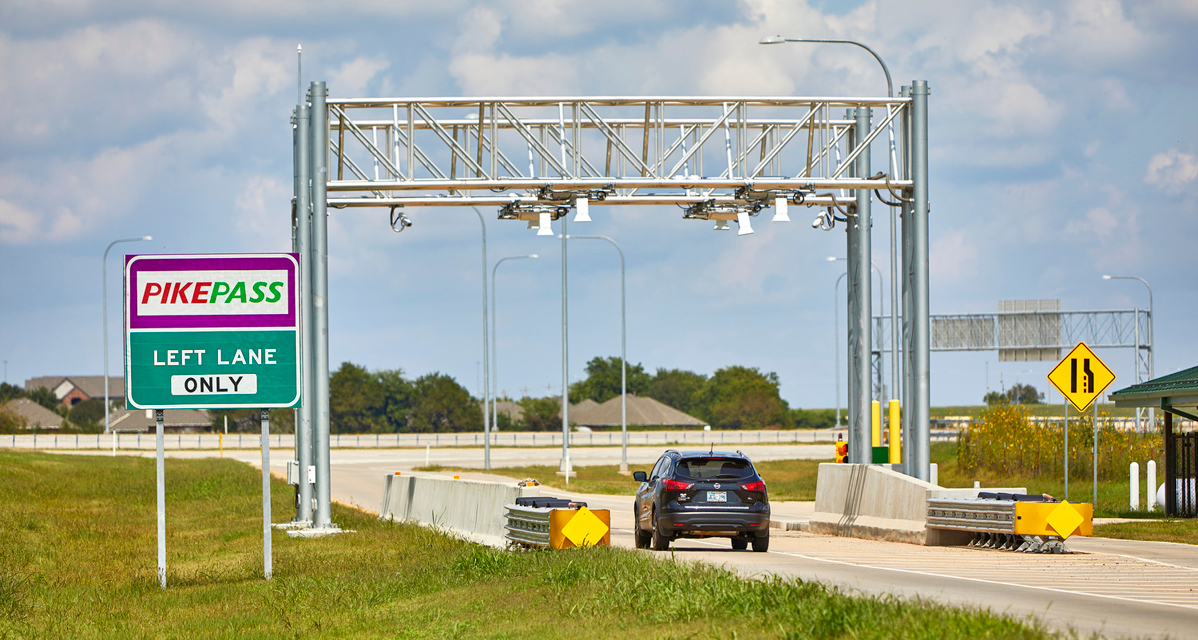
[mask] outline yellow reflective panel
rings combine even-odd
[[[563,535],[575,546],[583,547],[596,545],[601,543],[610,530],[608,526],[586,507],[581,507],[562,529]]]

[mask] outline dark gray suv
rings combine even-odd
[[[637,547],[666,550],[675,538],[730,537],[733,549],[744,550],[751,544],[755,552],[768,551],[770,511],[766,486],[746,455],[739,453],[667,450],[648,474],[642,471],[633,473],[634,479],[641,482],[635,501],[636,526],[634,536]]]

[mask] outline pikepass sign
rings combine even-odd
[[[195,408],[271,408],[300,406],[300,375],[298,363],[298,257],[294,254],[222,254],[214,255],[151,255],[126,257],[124,287],[126,397],[128,409]]]

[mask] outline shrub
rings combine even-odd
[[[1063,433],[1059,424],[1033,423],[1022,406],[1000,403],[983,411],[981,423],[961,431],[957,451],[958,466],[964,471],[985,471],[1006,475],[1040,476],[1047,475],[1060,476],[1063,472],[1065,454]],[[1156,460],[1158,465],[1163,465],[1163,438],[1159,430],[1140,433],[1116,429],[1108,415],[1101,414],[1098,421],[1098,474],[1100,479],[1111,480],[1125,478],[1129,464],[1134,461],[1143,464],[1148,460]],[[1079,478],[1091,477],[1093,471],[1092,446],[1094,440],[1094,416],[1090,415],[1069,419],[1069,476]]]

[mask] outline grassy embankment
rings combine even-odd
[[[341,637],[436,638],[481,637],[572,637],[1041,638],[1055,637],[1039,628],[989,613],[893,599],[851,597],[815,583],[741,579],[722,569],[673,561],[667,555],[610,548],[532,553],[498,550],[463,542],[421,527],[382,522],[369,515],[335,504],[334,520],[355,534],[299,541],[276,532],[273,538],[275,578],[268,582],[261,579],[260,472],[234,461],[210,460],[167,460],[168,590],[160,590],[156,580],[154,462],[145,458],[61,456],[3,451],[0,458],[0,595],[0,637],[298,637],[310,634]],[[273,505],[276,520],[287,519],[292,491],[276,481]]]

